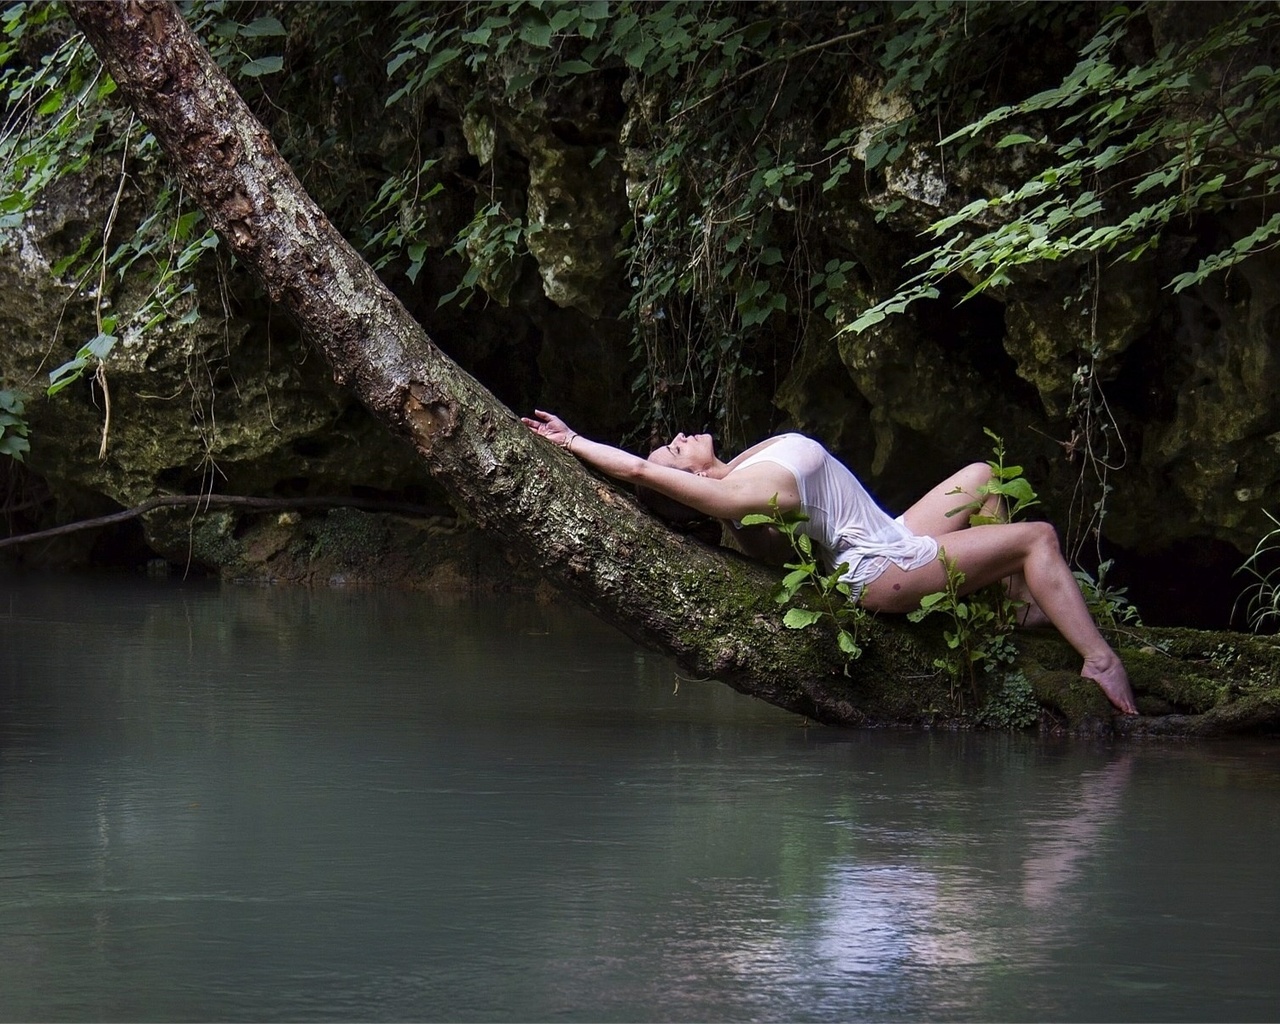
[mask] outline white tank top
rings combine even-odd
[[[796,479],[802,510],[810,519],[800,527],[813,540],[828,572],[847,561],[848,569],[841,578],[855,586],[855,592],[881,575],[891,562],[906,571],[926,565],[938,556],[938,543],[931,537],[914,535],[899,518],[895,519],[881,509],[852,472],[829,453],[819,442],[800,434],[787,433],[734,468],[733,472],[761,462],[771,462],[786,468]]]

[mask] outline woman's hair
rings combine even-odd
[[[695,509],[648,487],[638,486],[636,490],[638,500],[657,515],[673,524],[680,525],[690,524],[709,517]]]
[[[688,505],[651,488],[643,486],[637,486],[636,490],[638,501],[671,525],[686,529],[711,518]],[[648,456],[648,460],[666,466],[673,466],[673,461],[670,450],[666,445],[653,450]]]
[[[719,520],[650,488],[638,485],[636,492],[639,501],[680,534],[695,538],[712,547],[722,544],[723,527]]]

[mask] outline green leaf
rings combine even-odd
[[[624,54],[624,60],[628,66],[637,70],[643,66],[645,59],[654,47],[653,40],[643,37]]]
[[[63,364],[50,372],[49,379],[50,383],[46,391],[48,396],[56,395],[59,391],[80,378],[86,365],[87,361],[78,357]]]
[[[259,77],[280,72],[283,67],[283,57],[276,55],[257,58],[242,65],[239,74],[250,77]]]
[[[30,445],[26,438],[12,433],[6,433],[0,440],[0,454],[10,455],[16,462],[24,462],[23,453],[30,451]]]
[[[998,492],[1006,496],[1014,498],[1019,504],[1024,506],[1034,503],[1036,494],[1031,485],[1025,478],[1019,477],[1002,484],[997,488]]]
[[[801,568],[790,573],[782,580],[781,587],[789,593],[794,593],[804,583],[808,580],[811,574],[806,568]]]
[[[999,149],[1008,148],[1012,146],[1035,142],[1036,140],[1030,136],[1018,133],[1013,133],[1003,137],[995,146]]]
[[[560,32],[572,25],[579,17],[579,13],[573,5],[566,5],[555,12],[550,19],[549,27],[554,32]]]
[[[546,49],[550,47],[553,34],[551,24],[544,22],[534,22],[522,26],[519,35],[522,41],[532,46],[542,49]]]
[[[81,350],[80,355],[95,358],[102,360],[107,357],[117,341],[117,337],[101,332],[88,342]]]
[[[239,36],[249,38],[272,36],[282,36],[287,34],[283,25],[276,17],[265,16],[256,19],[247,25],[241,26],[239,30]]]
[[[423,74],[428,77],[434,76],[438,71],[458,57],[463,52],[455,48],[447,48],[433,55]]]
[[[193,226],[202,218],[203,214],[198,209],[187,213],[178,218],[173,230],[176,237],[181,240],[185,240],[188,237]]]
[[[823,613],[801,608],[791,608],[787,612],[783,620],[786,627],[793,629],[801,629],[809,626],[821,619]]]
[[[37,114],[43,118],[60,110],[63,104],[63,94],[59,91],[54,91],[50,96],[41,103],[37,109]]]

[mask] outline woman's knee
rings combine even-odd
[[[960,489],[967,493],[976,497],[980,489],[988,485],[992,479],[992,469],[986,462],[974,462],[959,470],[953,477]]]
[[[1028,548],[1036,550],[1051,551],[1060,555],[1061,549],[1058,532],[1052,523],[1041,521],[1031,521],[1020,525],[1026,528],[1029,538]]]

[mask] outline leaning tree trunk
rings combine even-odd
[[[545,575],[634,638],[669,653],[686,669],[822,722],[849,724],[953,717],[947,689],[932,666],[938,632],[897,621],[875,624],[864,656],[847,671],[831,634],[820,629],[786,630],[770,595],[775,579],[760,567],[669,532],[614,488],[585,472],[575,460],[534,437],[492,394],[447,358],[313,202],[235,90],[168,0],[76,0],[67,6],[131,105],[153,132],[192,196],[230,250],[260,278],[271,300],[288,312],[332,366],[336,381],[349,387],[387,428],[410,443],[451,496],[495,541],[539,562]],[[1231,717],[1204,694],[1203,671],[1192,661],[1141,654],[1129,657],[1136,688],[1155,710],[1196,712],[1137,727],[1182,732],[1265,727],[1277,719],[1276,701],[1233,703]],[[1074,721],[1106,721],[1106,702],[1092,685],[1080,682],[1067,667],[1073,656],[1061,643],[1040,641],[1026,667],[1041,700]],[[1240,640],[1240,659],[1275,678],[1275,651]]]

